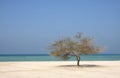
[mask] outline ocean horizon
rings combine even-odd
[[[59,58],[51,56],[48,54],[0,54],[0,62],[4,62],[17,61],[15,62],[24,61],[65,61],[63,60],[62,60]],[[81,60],[84,61],[120,61],[120,54],[91,54],[87,55],[81,55]],[[67,61],[75,61],[76,60],[74,56],[73,56]]]

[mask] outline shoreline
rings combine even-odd
[[[12,63],[17,62],[78,62],[75,60],[66,60],[68,61],[60,60],[61,61],[55,60],[57,61],[0,61],[0,63],[5,62],[12,62],[10,63],[14,62]],[[116,61],[117,62],[118,61],[119,63],[120,60],[82,60],[79,62],[112,62]]]
[[[75,61],[23,61],[25,62],[21,61],[23,62],[0,62],[0,77],[3,78],[28,78],[26,77],[33,78],[81,78],[79,77],[86,78],[105,78],[103,77],[110,78],[120,78],[120,61],[80,61],[80,65],[79,67],[77,66],[76,65],[77,62]]]

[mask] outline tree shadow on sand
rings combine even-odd
[[[95,65],[87,64],[83,64],[79,66],[75,65],[60,65],[56,67],[78,67],[83,68],[81,67],[89,68],[100,67],[104,67],[100,65]]]

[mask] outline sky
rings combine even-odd
[[[120,4],[120,0],[0,0],[0,54],[41,54],[46,53],[44,54],[51,52],[46,48],[54,41],[63,37],[71,37],[77,33],[78,32],[83,32],[85,36],[89,36],[94,38],[97,45],[104,46],[106,47],[106,50],[101,54],[120,54]]]

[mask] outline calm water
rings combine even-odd
[[[42,55],[0,55],[0,62],[13,61],[63,61],[58,58],[53,57],[45,54],[40,54]],[[88,61],[120,61],[120,54],[97,54],[93,55],[81,55],[81,60]],[[73,61],[76,59],[73,57],[68,60]]]

